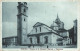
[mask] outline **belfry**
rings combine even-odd
[[[27,40],[26,41],[27,35],[27,18],[28,18],[27,14],[28,6],[27,8],[27,3],[25,2],[18,2],[18,7],[17,5],[18,10],[17,21],[17,34],[18,38],[17,38],[19,46],[20,45],[26,44]]]

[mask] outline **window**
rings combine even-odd
[[[24,11],[25,12],[26,12],[25,8]]]
[[[37,33],[37,28],[35,28],[35,29]]]
[[[40,33],[41,31],[41,26],[40,28]]]
[[[24,20],[25,22],[25,17]]]

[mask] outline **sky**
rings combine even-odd
[[[51,26],[51,25],[53,22],[53,20],[54,22],[57,17],[57,13],[59,17],[62,22],[64,22],[64,28],[68,30],[69,29],[73,27],[74,23],[73,21],[76,19],[77,19],[77,2],[27,2],[28,10],[27,14],[28,16],[28,33],[33,29],[33,25],[34,25],[38,22],[44,23],[45,24],[49,26]],[[2,5],[2,37],[17,36],[17,16],[18,12],[17,8],[18,4],[17,2],[3,2]]]

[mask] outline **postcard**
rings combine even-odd
[[[45,50],[50,51],[78,51],[80,50],[79,43],[79,36],[80,38],[79,31],[79,5],[78,7],[79,3],[78,1],[63,1],[65,2],[61,1],[47,2],[38,2],[20,1],[11,2],[5,1],[7,2],[2,1],[1,4],[1,9],[2,7],[1,11],[2,15],[1,16],[2,24],[1,28],[2,26],[1,40],[2,38],[1,43],[2,41],[1,46],[1,50],[4,51],[39,51],[43,50],[41,51],[47,51]]]

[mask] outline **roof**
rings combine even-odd
[[[43,23],[38,22],[33,27],[37,27],[37,26],[45,25]],[[38,24],[38,25],[37,24]],[[36,26],[37,25],[37,26]]]
[[[45,24],[39,22],[38,22],[32,27],[35,27],[43,25],[47,26],[48,28],[54,31],[56,30],[54,30],[50,27]],[[39,23],[39,25],[36,26],[36,24],[38,24]]]
[[[59,32],[64,32],[69,30],[64,29],[60,29],[56,31]]]
[[[7,38],[13,38],[13,37],[17,38],[17,36],[11,36],[9,37],[5,37],[2,39]]]
[[[38,36],[47,34],[54,33],[54,34],[59,36],[62,37],[64,37],[58,34],[59,33],[49,32],[44,32],[44,33],[32,34],[28,34],[28,36]]]
[[[58,13],[57,15],[57,19],[56,17],[55,23],[60,24],[61,22],[58,16]]]

